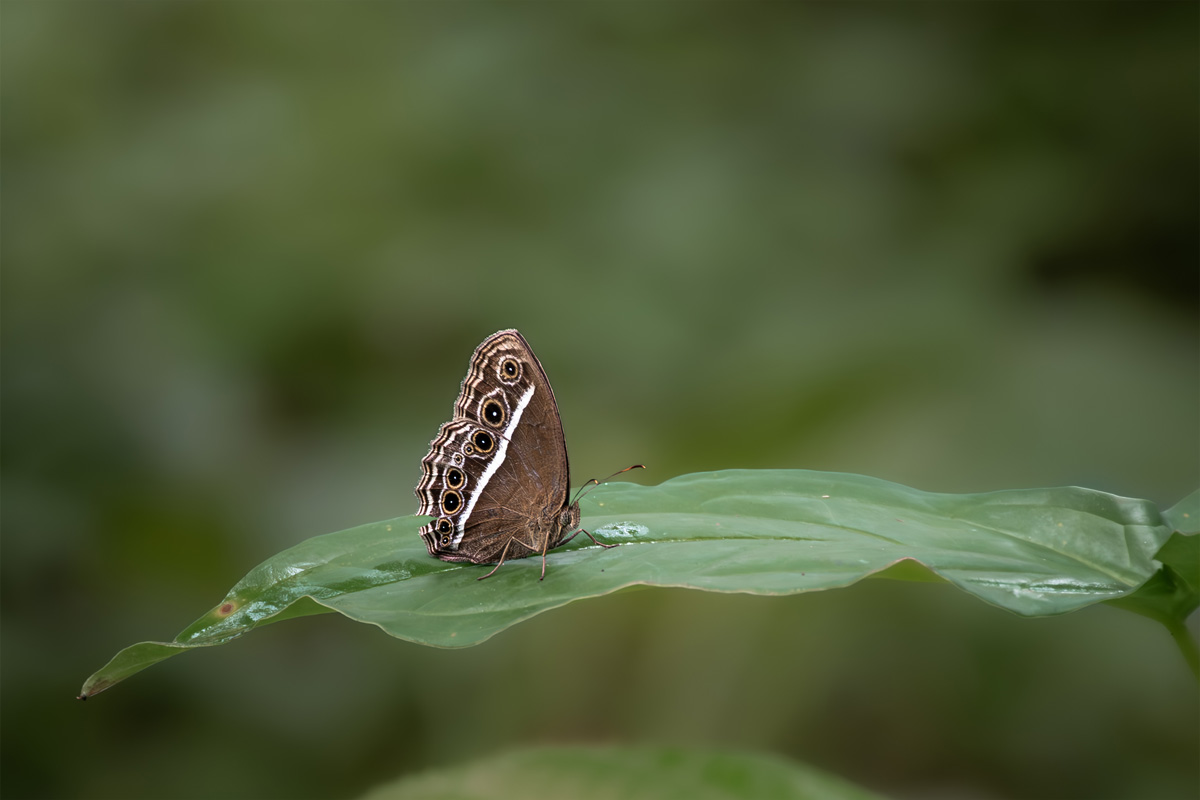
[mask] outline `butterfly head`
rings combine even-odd
[[[576,502],[564,508],[559,515],[558,522],[563,533],[568,533],[576,530],[579,526],[581,519],[580,503]]]

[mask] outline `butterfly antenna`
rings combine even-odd
[[[645,465],[635,464],[618,471],[603,479],[598,480],[593,478],[588,481],[580,488],[572,501],[572,505],[577,502],[589,491],[599,485],[610,480],[623,473],[636,469],[646,469]]]

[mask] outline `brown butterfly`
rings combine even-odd
[[[506,560],[541,553],[544,579],[546,553],[582,532],[602,547],[609,548],[580,526],[579,500],[570,500],[570,475],[564,434],[554,394],[543,368],[524,337],[515,330],[504,330],[487,337],[475,351],[455,405],[453,419],[443,425],[422,462],[423,476],[415,490],[420,502],[418,514],[436,517],[419,531],[431,555],[448,562],[497,563],[481,580],[492,575]],[[642,467],[638,464],[614,474]]]

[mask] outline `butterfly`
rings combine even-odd
[[[578,498],[571,500],[568,457],[558,406],[544,370],[527,341],[518,331],[509,329],[491,335],[475,349],[450,421],[442,425],[422,463],[423,475],[415,490],[420,503],[418,513],[435,518],[419,530],[430,554],[448,562],[495,563],[495,567],[479,580],[492,576],[506,560],[541,553],[544,580],[547,552],[568,542],[582,532],[600,547],[612,548],[579,527],[581,516]]]

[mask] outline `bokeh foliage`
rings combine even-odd
[[[1197,8],[1193,3],[881,4],[687,3],[161,3],[7,0],[0,6],[2,431],[2,787],[5,797],[156,797],[169,784],[182,796],[348,796],[404,772],[494,754],[498,743],[649,740],[775,751],[891,793],[954,792],[1022,797],[1193,796],[1200,740],[1195,687],[1157,625],[1109,608],[1030,624],[931,586],[870,583],[844,593],[771,600],[646,590],[546,615],[467,652],[434,652],[314,617],[202,655],[85,705],[71,702],[79,677],[128,640],[168,637],[255,563],[305,537],[412,512],[420,457],[449,410],[472,348],[492,330],[518,326],[539,352],[561,404],[577,482],[641,461],[649,483],[704,469],[802,467],[873,475],[936,492],[1078,484],[1170,505],[1200,485],[1197,307]]]

